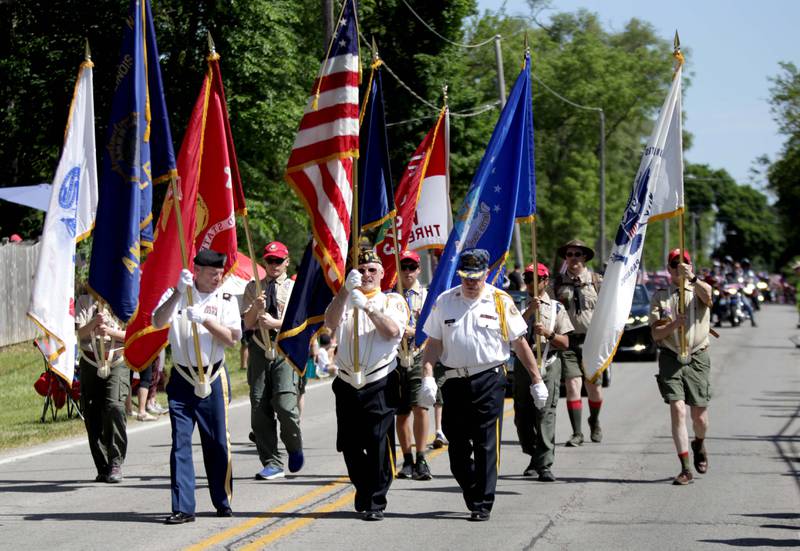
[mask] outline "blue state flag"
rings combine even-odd
[[[486,249],[490,255],[490,272],[487,281],[494,282],[500,274],[507,256],[515,221],[530,221],[536,213],[535,188],[534,139],[530,74],[530,55],[526,54],[524,67],[516,80],[494,130],[484,155],[462,206],[458,214],[430,286],[417,326],[422,328],[438,296],[445,291],[459,284],[456,272],[459,255],[462,250],[475,247]],[[415,338],[419,347],[427,336],[419,329]]]
[[[298,373],[304,374],[309,354],[310,343],[324,323],[324,313],[333,298],[333,293],[327,284],[320,265],[313,253],[314,241],[307,246],[298,271],[298,275],[285,312],[281,330],[277,338],[277,346],[280,352]]]
[[[379,227],[396,215],[390,166],[380,65],[373,69],[368,97],[360,129],[359,182],[358,194],[359,200],[359,222],[361,233]],[[382,236],[371,240],[373,243],[382,240]]]
[[[151,250],[153,241],[152,216],[152,185],[177,174],[175,158],[159,65],[159,58],[149,0],[131,0],[129,17],[124,29],[120,60],[116,74],[116,85],[103,155],[96,220],[89,277],[89,284],[96,297],[107,303],[118,319],[128,322],[138,306],[141,253]]]

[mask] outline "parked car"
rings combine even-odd
[[[646,286],[638,283],[635,288],[630,312],[621,340],[617,349],[617,354],[628,356],[636,356],[641,359],[647,361],[655,360],[657,356],[657,348],[651,334],[649,323],[650,301],[651,295]]]

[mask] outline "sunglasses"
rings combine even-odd
[[[680,261],[676,260],[673,261],[669,263],[670,268],[675,269],[677,269],[680,264]]]
[[[286,259],[282,259],[273,257],[270,257],[265,259],[267,264],[272,265],[279,265],[285,262]]]
[[[401,264],[400,267],[401,271],[414,271],[418,269],[419,265],[417,264]]]
[[[584,256],[584,253],[580,251],[576,252],[570,251],[565,254],[565,256],[568,258],[576,257],[580,257]]]
[[[377,273],[378,269],[379,268],[373,267],[369,267],[371,268],[358,268],[358,272],[363,275],[366,273],[368,273],[372,274]]]
[[[528,284],[533,283],[534,279],[532,274],[528,274],[523,276],[523,279],[524,283]],[[538,277],[539,283],[548,279],[548,276],[540,276]]]

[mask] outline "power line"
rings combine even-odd
[[[402,0],[403,3],[415,17],[419,21],[430,31],[439,38],[450,44],[464,48],[478,48],[490,43],[495,40],[494,36],[489,38],[482,42],[474,44],[468,44],[456,42],[451,40],[437,32],[433,27],[420,16],[417,13],[407,2],[406,0]]]
[[[478,116],[494,109],[501,103],[497,101],[492,104],[486,104],[471,111],[465,111],[454,113],[448,113],[452,116],[458,118],[466,118]],[[426,116],[389,123],[385,124],[388,127],[398,126],[422,121],[432,119],[438,116],[438,114],[431,114]]]

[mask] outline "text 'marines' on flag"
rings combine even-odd
[[[431,284],[417,326],[422,327],[439,295],[457,284],[456,267],[461,250],[476,247],[486,249],[490,255],[490,282],[494,279],[505,261],[513,232],[514,223],[518,220],[531,220],[535,213],[535,182],[532,102],[530,79],[530,55],[526,53],[524,67],[516,80],[501,114],[463,204],[458,214]],[[418,329],[416,337],[417,345],[421,345],[427,336]]]
[[[46,216],[40,245],[39,260],[34,279],[28,315],[45,334],[37,343],[55,373],[71,386],[74,374],[75,330],[74,287],[76,243],[89,235],[93,226],[97,201],[97,175],[94,125],[93,86],[92,61],[84,61],[79,71],[70,109],[63,150],[54,178],[49,206]]]
[[[176,203],[172,186],[168,189],[157,225],[155,247],[143,264],[138,310],[126,329],[125,357],[129,366],[136,371],[144,369],[152,362],[167,342],[168,328],[153,329],[151,316],[164,292],[175,283],[182,268],[179,240],[186,242],[189,265],[199,249],[212,249],[227,255],[225,274],[236,267],[237,251],[235,213],[246,211],[237,159],[230,127],[224,88],[219,67],[219,55],[214,53],[209,56],[207,72],[193,110],[178,158],[178,169],[181,198],[180,205],[185,235],[179,234],[175,214]]]
[[[398,236],[398,247],[402,250],[442,249],[446,243],[450,221],[450,205],[448,191],[448,111],[445,106],[441,112],[434,126],[426,135],[415,151],[404,172],[395,192],[395,203],[397,211],[396,221]],[[382,257],[385,274],[381,283],[383,290],[393,289],[396,282],[396,265],[393,257],[395,244],[392,229],[388,228],[382,241],[376,245],[377,252]]]
[[[316,256],[322,269],[325,280],[335,293],[343,282],[351,221],[353,159],[359,156],[359,116],[358,93],[360,74],[356,12],[353,0],[345,0],[341,15],[332,38],[328,57],[321,68],[306,106],[287,166],[286,178],[298,194],[308,213],[314,238]]]
[[[607,266],[595,311],[583,347],[583,363],[587,380],[596,381],[612,361],[629,316],[642,256],[647,226],[651,222],[680,215],[684,207],[681,108],[681,78],[682,68],[679,61],[669,92],[659,114],[654,130],[646,145],[627,205],[622,217]]]
[[[152,185],[176,175],[175,160],[159,65],[159,58],[149,0],[131,0],[129,18],[125,26],[115,89],[103,156],[96,224],[97,230],[94,235],[89,278],[90,287],[98,298],[107,303],[118,318],[127,323],[137,308],[139,289],[141,252],[152,249]]]

